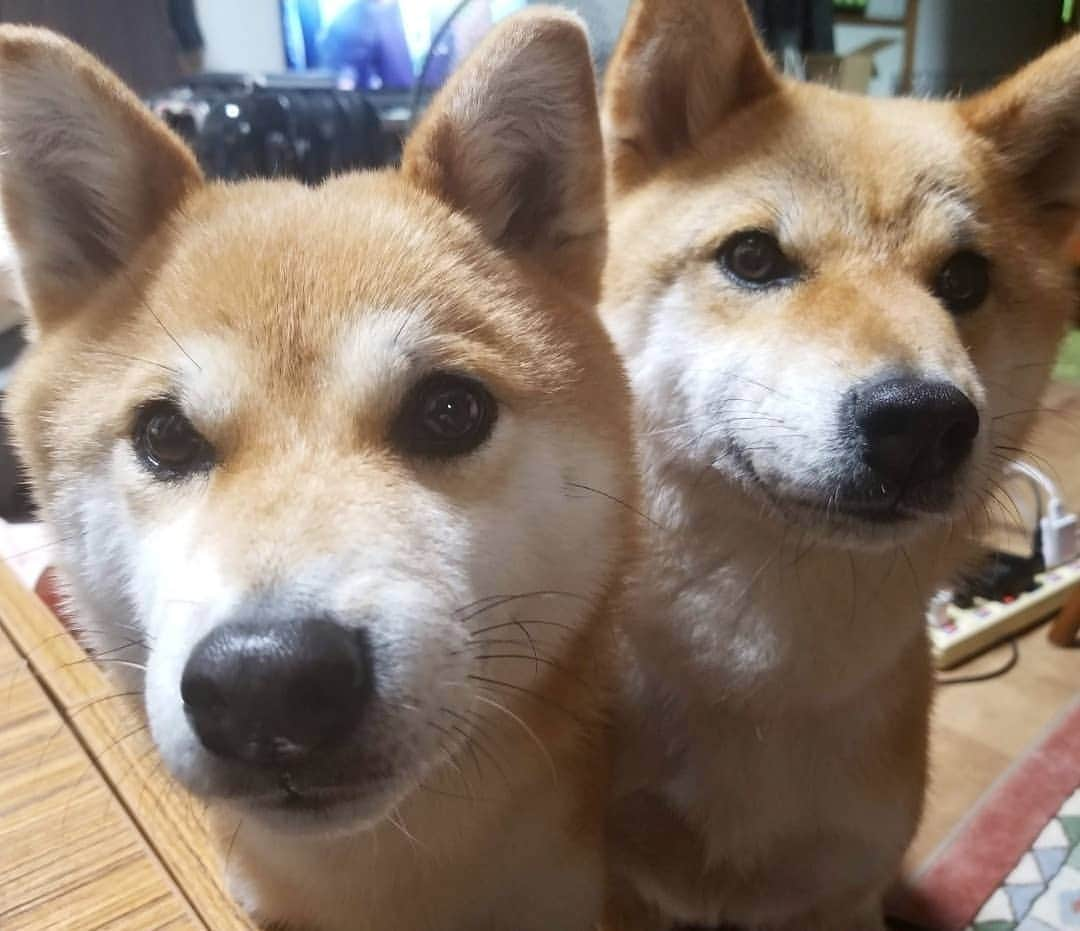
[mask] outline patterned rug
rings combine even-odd
[[[1036,840],[1031,850],[1024,854],[1002,884],[979,910],[971,927],[974,931],[1056,931],[1063,928],[1080,928],[1080,790],[1076,790],[1057,815],[1048,823]]]
[[[996,784],[905,891],[898,915],[934,931],[1073,931],[1080,928],[1080,700],[1079,696],[1033,748]]]

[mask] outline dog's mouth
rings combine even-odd
[[[368,794],[352,786],[309,788],[297,783],[289,773],[282,773],[279,790],[269,794],[250,797],[246,800],[246,804],[254,809],[280,813],[303,815],[329,815],[338,809],[364,802]]]
[[[271,765],[251,766],[208,754],[202,757],[193,779],[185,774],[180,777],[193,793],[210,801],[219,802],[248,816],[288,829],[344,829],[376,823],[396,804],[402,792],[424,772],[424,764],[390,747],[383,752],[365,752],[361,745],[291,761],[283,758]]]
[[[811,487],[779,477],[766,476],[759,471],[748,454],[737,450],[727,457],[741,483],[786,520],[813,530],[853,532],[861,536],[872,535],[887,529],[891,533],[915,527],[926,522],[947,520],[956,509],[961,483],[951,477],[892,486],[884,484],[857,468],[821,487]]]
[[[826,495],[794,492],[764,485],[766,493],[777,507],[786,511],[795,510],[809,516],[817,523],[860,523],[873,526],[893,526],[906,525],[928,519],[941,518],[950,513],[953,495],[948,493],[927,498],[901,494],[870,496],[841,492]]]
[[[229,799],[230,804],[248,814],[283,830],[343,830],[375,823],[382,819],[389,804],[388,798],[392,793],[391,780],[375,780],[364,784],[354,783],[338,785],[310,785],[289,773],[281,773],[276,789],[235,795]]]

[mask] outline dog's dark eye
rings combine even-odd
[[[132,437],[133,446],[141,462],[156,477],[164,479],[179,479],[194,473],[207,471],[213,464],[214,456],[210,445],[195,428],[172,399],[158,399],[147,403],[139,409]]]
[[[448,373],[435,373],[424,378],[411,390],[392,428],[392,438],[395,445],[408,454],[425,457],[446,458],[467,454],[480,446],[490,435],[497,413],[497,403],[483,385],[473,379]]]
[[[952,256],[938,274],[933,286],[933,291],[951,313],[960,314],[976,309],[985,301],[990,288],[989,262],[987,258],[973,251],[961,251]]]
[[[738,232],[730,237],[719,250],[718,257],[721,265],[738,283],[753,287],[764,287],[792,280],[797,274],[797,268],[784,253],[779,243],[772,234],[758,230]]]

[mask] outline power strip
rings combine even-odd
[[[951,604],[936,612],[931,611],[929,627],[935,664],[938,668],[947,669],[981,652],[998,642],[1052,615],[1062,607],[1074,587],[1080,585],[1080,558],[1035,576],[1037,586],[1033,591],[1020,594],[1008,602],[989,601],[977,598],[973,608],[963,609]]]

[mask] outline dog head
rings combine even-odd
[[[1075,292],[1062,249],[1080,200],[1080,40],[1066,43],[984,96],[962,102],[872,100],[785,80],[776,73],[758,43],[743,5],[735,0],[637,0],[606,78],[604,117],[610,155],[611,259],[605,281],[604,315],[628,363],[651,452],[707,493],[710,474],[742,487],[750,502],[834,540],[891,541],[965,514],[1020,439],[1038,401]]]
[[[621,559],[622,517],[610,499],[628,495],[629,413],[621,369],[594,309],[604,251],[603,157],[587,37],[574,17],[549,11],[522,15],[497,29],[440,94],[407,147],[401,171],[337,177],[315,190],[287,182],[206,183],[189,153],[96,60],[55,35],[18,27],[0,30],[0,129],[4,138],[3,196],[31,302],[36,340],[19,372],[8,406],[43,514],[58,536],[58,562],[80,617],[102,658],[141,666],[150,727],[168,768],[199,795],[223,798],[281,826],[363,824],[379,817],[465,741],[498,704],[535,688],[583,634]]]

